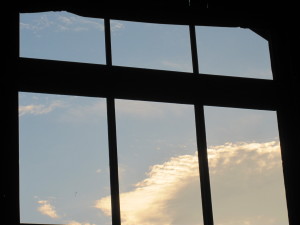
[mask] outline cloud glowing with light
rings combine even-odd
[[[38,206],[37,210],[44,215],[48,216],[55,219],[58,218],[59,218],[59,216],[56,211],[55,208],[49,201],[45,200],[40,200],[36,202],[39,204],[39,208]]]
[[[127,225],[137,224],[144,225],[163,225],[178,224],[182,223],[190,225],[197,225],[202,224],[202,215],[199,176],[198,158],[197,153],[189,155],[183,155],[170,158],[167,162],[161,164],[157,164],[150,167],[145,179],[135,184],[131,191],[120,193],[120,197],[122,224]],[[280,174],[275,174],[280,171],[281,165],[280,147],[277,141],[262,143],[228,143],[218,146],[213,146],[208,149],[208,157],[212,179],[212,184],[219,187],[212,187],[213,193],[220,197],[222,194],[222,185],[227,189],[226,182],[222,183],[226,177],[233,178],[233,184],[230,184],[233,192],[228,191],[227,194],[236,194],[234,186],[243,191],[244,186],[249,184],[251,189],[251,183],[257,183],[263,187],[268,187],[270,179],[274,182]],[[234,224],[239,221],[243,224],[275,224],[279,221],[275,216],[271,217],[267,211],[266,215],[246,216],[242,210],[238,214],[235,221],[231,221],[227,217],[220,214],[216,216],[221,218],[223,224]],[[96,201],[95,206],[108,216],[111,216],[110,195]],[[252,199],[247,198],[247,191],[245,199],[252,205]],[[274,187],[279,185],[273,183]],[[246,192],[249,188],[245,187]],[[179,222],[181,218],[183,221]]]

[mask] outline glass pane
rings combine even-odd
[[[116,100],[117,127],[120,192],[121,214],[122,225],[143,224],[160,225],[165,224],[180,225],[184,224],[189,225],[196,225],[202,224],[202,213],[199,174],[198,159],[196,151],[196,144],[194,114],[193,106],[187,105],[183,105],[125,100]],[[106,201],[104,197],[99,203]]]
[[[20,14],[20,57],[55,60],[101,64],[106,64],[105,55],[104,28],[104,23],[103,19],[99,19],[82,17],[63,11],[58,12],[26,13]]]
[[[234,76],[239,77],[243,77],[267,79],[272,79],[272,76],[270,60],[268,42],[257,34],[248,29],[238,28],[205,27],[199,25],[196,29],[198,53],[199,69],[200,73],[209,74]]]
[[[208,152],[209,168],[211,184],[213,210],[215,225],[279,225],[288,225],[288,221],[283,177],[280,147],[278,139],[277,121],[275,112],[254,110],[212,107],[205,107],[206,126],[207,130]]]
[[[19,128],[20,180],[20,215],[22,223],[55,224],[86,225],[94,225],[111,224],[111,217],[103,213],[96,208],[96,202],[99,198],[110,195],[108,150],[107,137],[106,104],[105,99],[32,93],[19,92]]]
[[[113,65],[133,67],[177,71],[188,72],[192,72],[192,66],[189,33],[188,26],[155,24],[112,20],[111,23],[112,51]]]

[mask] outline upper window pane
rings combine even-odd
[[[107,136],[106,105],[105,99],[84,97],[55,95],[20,92],[19,97],[19,139],[20,193],[20,223],[84,225],[96,225],[111,224],[111,217],[99,211],[96,207],[97,199],[110,194],[108,149]]]
[[[133,67],[156,69],[176,71],[187,72],[192,72],[192,66],[189,33],[188,26],[170,25],[157,24],[133,22],[111,20],[112,53],[113,65]]]
[[[206,27],[199,26],[196,29],[198,54],[199,68],[200,73],[209,74],[242,77],[268,79],[272,79],[268,42],[257,34],[248,29],[236,28]]]
[[[281,225],[288,225],[288,219],[285,194],[280,145],[278,139],[277,121],[276,112],[255,110],[213,107],[205,107],[205,114],[206,130],[208,146],[208,157],[214,219],[216,225]]]
[[[58,12],[28,13],[20,14],[20,57],[55,60],[77,62],[100,64],[106,64],[105,55],[104,28],[103,19],[99,19],[82,17],[63,11]]]

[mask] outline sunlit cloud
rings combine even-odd
[[[281,163],[281,158],[280,149],[278,141],[270,141],[272,142],[258,143],[225,143],[224,145],[214,146],[208,148],[208,156],[210,169],[210,173],[218,173],[226,168],[231,167],[242,167],[239,169],[246,169],[248,173],[255,173],[263,171],[271,170],[275,167],[279,167]],[[244,168],[243,165],[251,161],[251,167]]]
[[[166,207],[169,201],[173,199],[177,192],[187,184],[189,179],[198,179],[198,168],[196,155],[182,155],[184,156],[175,157],[163,164],[159,165],[154,165],[147,174],[148,178],[136,184],[133,192],[121,193],[120,200],[121,198],[122,224],[126,225],[133,224],[142,224],[140,225],[157,224],[164,225],[171,224],[173,218],[170,214],[166,213]],[[102,210],[106,215],[110,215],[110,196],[97,200],[96,207]]]
[[[190,155],[183,155],[171,158],[165,163],[154,165],[150,167],[145,179],[135,184],[132,191],[124,192],[120,194],[122,224],[127,225],[137,224],[144,225],[158,225],[180,224],[177,220],[184,218],[184,224],[195,225],[202,224],[200,188],[199,179],[198,158],[197,153]],[[210,168],[210,172],[226,179],[232,172],[234,177],[234,182],[232,186],[247,185],[247,179],[254,179],[250,182],[257,181],[263,186],[267,186],[270,179],[274,180],[276,176],[281,164],[279,143],[276,141],[263,143],[228,143],[218,146],[211,146],[208,150],[208,156]],[[267,215],[263,216],[258,215],[255,217],[237,218],[243,225],[252,224],[276,224],[271,221],[277,221],[276,215],[274,218]],[[108,216],[111,216],[110,195],[96,201],[95,206]],[[265,173],[272,178],[260,181],[257,177],[264,176]],[[213,187],[221,190],[224,185],[221,180],[218,184],[218,187]],[[222,224],[227,225],[231,225],[229,220],[224,220]],[[242,185],[240,180],[243,181]]]
[[[37,209],[38,211],[44,215],[48,216],[52,218],[59,218],[59,216],[56,211],[54,206],[52,205],[51,204],[48,200],[40,200],[36,202],[40,205]]]
[[[43,104],[34,104],[19,106],[19,116],[23,116],[27,114],[38,115],[45,114],[49,113],[58,108],[63,107],[64,107],[64,103],[61,101],[53,101],[53,102],[47,105]]]

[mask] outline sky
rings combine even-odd
[[[26,223],[82,225],[111,225],[110,193],[107,130],[106,98],[99,98],[19,92],[20,176],[20,206],[21,222]],[[116,117],[119,172],[121,218],[123,225],[203,225],[194,110],[193,105],[176,104],[116,99]],[[208,151],[208,156],[214,219],[216,225],[288,225],[277,123],[276,112],[267,111],[204,106]],[[20,56],[24,57],[99,64],[105,64],[104,26],[103,20],[81,17],[65,12],[46,12],[20,15]],[[187,72],[192,72],[191,56],[188,26],[148,24],[112,20],[111,24],[113,65]],[[200,73],[237,76],[264,79],[272,79],[267,42],[256,34],[247,29],[235,28],[196,27],[198,54]]]

